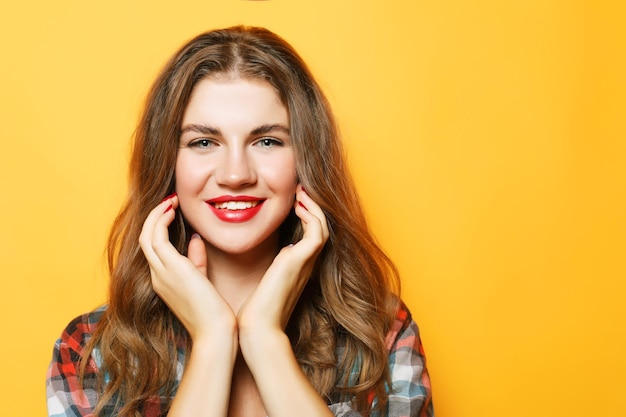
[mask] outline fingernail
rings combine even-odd
[[[302,191],[304,191],[308,196],[308,193],[304,187],[303,185],[302,187]]]
[[[202,237],[197,233],[193,233],[191,237],[191,239],[200,238]]]
[[[177,195],[177,193],[175,192],[171,194],[164,198],[162,201],[163,202]]]
[[[298,201],[298,204],[305,209],[308,210],[308,208],[300,201]]]
[[[164,214],[170,211],[173,207],[174,206],[170,204],[164,211],[163,214]]]

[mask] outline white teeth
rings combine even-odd
[[[241,210],[248,209],[254,207],[258,205],[258,201],[229,201],[227,202],[223,202],[215,203],[215,208],[219,209],[236,210]]]

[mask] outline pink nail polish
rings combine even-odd
[[[164,214],[170,211],[173,207],[174,206],[170,204],[165,210],[163,213]]]

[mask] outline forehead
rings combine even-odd
[[[269,82],[259,79],[235,78],[220,78],[207,78],[200,81],[194,86],[183,116],[183,126],[187,123],[235,124],[276,123],[288,124],[288,112],[275,89]]]

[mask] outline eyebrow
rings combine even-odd
[[[209,125],[201,124],[188,124],[181,129],[180,133],[181,135],[187,132],[196,132],[204,134],[217,135],[221,134],[220,130]]]
[[[260,126],[256,128],[251,131],[251,134],[256,135],[260,134],[264,134],[277,130],[287,134],[291,134],[289,128],[281,124],[266,124]]]
[[[221,135],[221,131],[217,128],[204,124],[188,124],[183,127],[180,132],[181,135],[187,132],[197,132],[202,134],[213,135]],[[269,133],[277,130],[287,134],[291,134],[289,128],[284,125],[280,124],[264,124],[253,129],[250,133],[252,135],[256,135]]]

